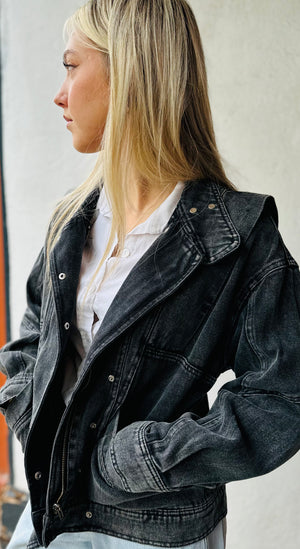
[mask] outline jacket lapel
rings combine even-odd
[[[156,305],[174,292],[201,263],[213,263],[235,250],[240,245],[240,238],[228,215],[217,186],[207,182],[196,181],[188,183],[164,233],[157,239],[131,271],[115,297],[96,335],[90,350],[89,356],[91,360],[97,355],[109,344]]]

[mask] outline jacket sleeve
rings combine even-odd
[[[0,370],[4,373],[7,378],[5,385],[0,389],[0,411],[5,415],[6,421],[10,429],[13,430],[24,448],[28,432],[31,417],[32,401],[32,382],[40,335],[40,320],[43,266],[44,253],[41,251],[28,279],[27,286],[27,307],[20,326],[20,337],[16,340],[8,343],[0,350]]]
[[[233,340],[232,365],[237,378],[227,383],[220,389],[217,399],[208,414],[202,418],[186,413],[173,423],[159,422],[137,422],[119,431],[108,445],[107,440],[100,458],[106,481],[112,486],[131,492],[176,490],[191,485],[200,485],[212,487],[218,484],[261,475],[274,469],[291,457],[300,448],[300,276],[296,264],[274,265],[272,269],[263,275],[251,292],[239,317]]]

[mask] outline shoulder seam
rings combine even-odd
[[[256,274],[255,278],[251,281],[249,283],[243,297],[240,302],[240,306],[238,307],[239,311],[243,308],[244,304],[248,299],[254,292],[259,285],[267,278],[277,272],[286,269],[295,268],[299,268],[295,260],[288,261],[288,262],[284,259],[278,260],[271,263],[266,267]]]

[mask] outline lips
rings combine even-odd
[[[64,115],[63,117],[67,123],[67,124],[73,121],[71,120],[73,119],[71,119]]]

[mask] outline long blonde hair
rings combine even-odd
[[[100,152],[94,169],[86,181],[62,200],[55,210],[48,238],[48,257],[66,224],[81,207],[88,195],[103,181],[112,210],[112,230],[104,257],[108,252],[116,234],[121,248],[125,237],[125,199],[129,183],[129,170],[133,167],[144,182],[157,185],[160,190],[169,184],[208,177],[233,187],[225,174],[216,144],[208,95],[207,80],[203,49],[197,24],[191,8],[185,0],[90,0],[70,17],[65,24],[65,33],[69,37],[74,31],[85,44],[107,54],[110,83],[110,104]]]

